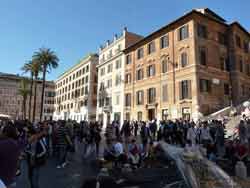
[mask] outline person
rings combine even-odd
[[[57,131],[57,145],[59,154],[58,157],[58,163],[57,167],[58,169],[63,168],[67,165],[66,161],[67,153],[67,148],[68,144],[72,145],[69,134],[69,132],[66,126],[65,125],[65,121],[60,121],[59,123],[59,127]]]
[[[128,159],[131,163],[133,166],[134,167],[139,167],[140,155],[138,146],[136,142],[136,140],[134,137],[131,141],[131,143],[129,143],[128,148]]]
[[[22,146],[17,142],[18,137],[17,130],[12,123],[9,123],[8,125],[3,128],[2,134],[0,137],[0,178],[7,187],[11,186],[14,183],[18,164],[19,157],[22,150]]]
[[[244,120],[241,120],[238,126],[239,136],[240,142],[243,143],[246,141],[247,137],[247,132]]]
[[[203,127],[201,129],[200,135],[202,144],[203,144],[206,149],[207,144],[211,142],[212,142],[212,138],[210,134],[210,130],[208,126],[207,122],[203,122]]]
[[[142,122],[142,124],[140,134],[143,147],[143,152],[146,153],[147,151],[147,146],[150,136],[150,132],[148,127],[147,127],[145,122]]]
[[[45,165],[47,156],[47,149],[46,145],[45,136],[43,137],[35,137],[32,142],[29,143],[27,147],[26,154],[27,152],[28,175],[28,178],[30,183],[30,187],[33,188],[39,188],[39,181],[40,171],[42,166]],[[30,138],[34,137],[36,135],[38,130],[36,130],[32,127],[29,128],[28,137]]]
[[[188,129],[187,134],[187,140],[189,140],[192,145],[195,145],[196,143],[196,132],[195,125],[193,122]]]

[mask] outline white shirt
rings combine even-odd
[[[196,140],[196,129],[192,127],[191,126],[188,130],[187,135],[187,139],[191,141],[192,144],[195,144]]]
[[[119,142],[114,145],[115,155],[119,155],[124,153],[123,149],[123,145]]]

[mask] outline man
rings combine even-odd
[[[187,135],[187,139],[190,143],[191,145],[195,145],[196,143],[196,133],[195,124],[193,123],[192,122],[189,129],[188,127]]]
[[[69,131],[65,125],[65,121],[61,121],[60,123],[59,121],[59,129],[58,127],[56,138],[57,136],[57,145],[59,154],[58,157],[59,162],[57,167],[58,169],[63,168],[66,166],[67,147],[68,145],[72,145],[72,143],[70,139],[69,132]]]
[[[0,138],[0,178],[7,187],[12,185],[14,183],[14,179],[16,174],[18,164],[18,160],[21,150],[22,149],[17,141],[18,136],[17,135],[17,129],[11,123],[3,128],[3,133]]]

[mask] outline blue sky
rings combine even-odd
[[[0,7],[0,72],[17,73],[21,74],[20,67],[32,57],[33,52],[42,47],[48,47],[55,51],[60,59],[60,65],[58,69],[51,72],[47,78],[54,79],[65,70],[73,65],[86,54],[90,52],[97,52],[99,45],[105,43],[105,41],[112,38],[115,33],[120,33],[123,27],[127,26],[129,31],[135,32],[142,35],[146,35],[175,19],[194,8],[198,8],[207,7],[213,10],[230,22],[237,20],[248,30],[250,30],[250,14],[249,10],[250,4],[250,0],[242,0],[240,1],[230,0],[150,0],[50,0],[1,0]]]

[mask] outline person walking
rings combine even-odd
[[[67,128],[65,124],[65,121],[61,121],[60,123],[59,121],[59,127],[57,131],[57,138],[58,156],[58,163],[57,167],[58,169],[63,168],[67,165],[66,161],[67,151],[67,147],[68,145],[72,145],[72,142],[71,142],[69,130]]]

